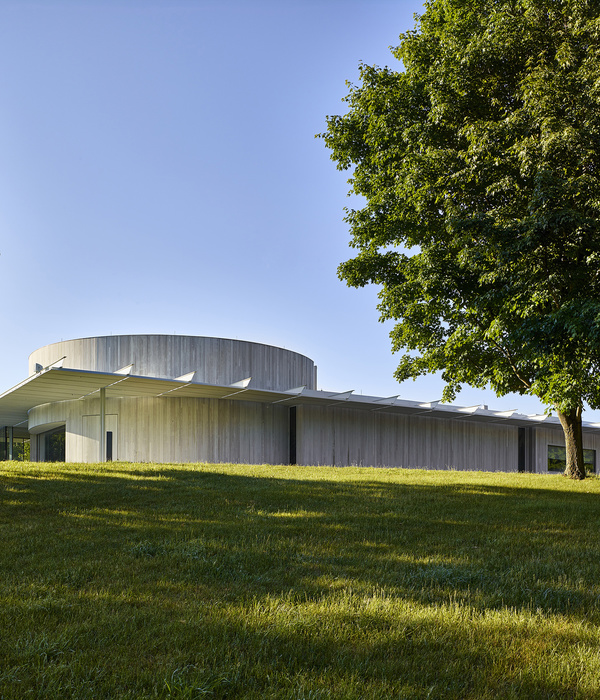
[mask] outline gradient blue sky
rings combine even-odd
[[[17,2],[0,1],[0,280],[3,302],[3,341],[0,351],[0,390],[8,388],[27,376],[27,355],[38,347],[63,339],[104,334],[171,333],[239,338],[286,347],[310,356],[319,366],[319,388],[431,401],[441,398],[442,381],[434,376],[398,385],[392,377],[396,361],[390,350],[389,326],[378,323],[376,289],[352,290],[337,279],[336,266],[351,255],[342,207],[348,204],[346,174],[337,171],[322,142],[313,136],[325,129],[325,116],[344,111],[345,80],[356,81],[358,63],[396,65],[388,47],[398,44],[398,34],[412,27],[421,2],[396,0],[113,0]],[[466,388],[455,403],[540,413],[542,406],[532,398],[495,395]],[[586,413],[586,419],[600,420],[600,412]]]

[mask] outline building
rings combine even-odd
[[[225,462],[348,466],[352,465],[546,472],[564,469],[564,437],[557,417],[526,416],[513,411],[493,411],[484,406],[462,407],[402,400],[398,397],[376,397],[318,390],[316,365],[306,356],[284,349],[252,342],[194,336],[132,335],[86,338],[50,344],[30,354],[28,378],[0,396],[0,459],[22,458],[29,451],[32,460],[45,461],[91,462],[114,460],[137,462]],[[600,424],[584,424],[584,445],[589,468],[595,470],[597,453],[600,448]]]

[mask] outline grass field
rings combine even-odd
[[[219,465],[76,465],[0,462],[0,698],[80,699],[203,698],[367,699],[600,698],[600,479],[576,482],[555,476],[392,470]]]

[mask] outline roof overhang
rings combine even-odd
[[[247,379],[234,385],[216,385],[187,381],[188,376],[175,379],[54,367],[50,367],[37,373],[0,395],[0,425],[27,427],[29,410],[37,406],[53,402],[91,398],[104,389],[107,398],[196,398],[219,399],[298,406],[305,405],[344,408],[367,412],[372,411],[403,415],[428,415],[433,418],[495,423],[524,427],[528,426],[561,427],[558,418],[545,415],[526,416],[515,411],[493,411],[481,406],[459,407],[435,402],[423,403],[392,397],[387,398],[356,395],[351,391],[341,393],[313,390],[299,387],[284,391],[253,389]],[[586,432],[600,432],[600,425],[584,423],[583,427]]]

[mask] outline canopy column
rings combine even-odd
[[[7,428],[7,446],[8,460],[14,460],[14,429],[12,425]]]

